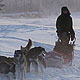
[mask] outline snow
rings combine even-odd
[[[25,18],[19,19],[14,19],[6,17],[5,17],[1,19],[0,20],[0,55],[9,56],[9,57],[13,57],[14,53],[15,50],[20,49],[21,44],[22,46],[26,46],[27,43],[29,38],[32,39],[33,43],[33,46],[41,46],[43,47],[48,51],[54,50],[53,49],[55,45],[55,42],[57,39],[55,26],[56,16],[53,16],[49,18],[32,19],[23,19]],[[80,36],[79,38],[80,34],[80,26],[79,28],[80,24],[80,14],[78,13],[74,13],[76,14],[72,14],[72,15],[74,22],[74,27],[76,34],[77,39],[75,44],[74,51],[74,58],[72,64],[72,66],[70,67],[61,68],[61,69],[51,67],[49,68],[44,69],[44,72],[43,73],[39,72],[37,75],[33,70],[31,72],[26,74],[27,78],[27,80],[80,80],[80,53],[79,55],[80,51]],[[0,80],[8,80],[6,76],[7,75],[0,74]]]

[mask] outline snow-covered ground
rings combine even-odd
[[[21,44],[22,46],[26,46],[27,43],[29,38],[32,39],[33,43],[33,46],[41,46],[45,48],[47,52],[48,51],[54,50],[53,49],[55,45],[55,42],[57,39],[55,26],[56,16],[54,18],[54,16],[49,18],[43,19],[45,18],[39,19],[13,19],[5,17],[5,18],[0,19],[0,55],[8,56],[13,57],[14,53],[14,52],[16,49],[20,49]],[[64,68],[60,69],[51,67],[53,68],[46,68],[43,73],[40,72],[37,74],[32,71],[25,76],[27,76],[27,80],[80,80],[80,53],[79,55],[80,51],[80,43],[79,45],[80,41],[80,14],[78,13],[74,14],[73,15],[74,27],[76,34],[76,38],[77,38],[74,49],[74,58],[72,64],[72,65],[73,66]],[[1,74],[0,76],[0,80],[7,80],[7,77],[3,77],[6,76]]]

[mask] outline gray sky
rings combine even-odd
[[[80,10],[80,0],[3,0],[3,2],[0,2],[0,4],[5,4],[5,5],[2,9],[4,10],[0,11],[0,13],[9,13],[24,12],[40,12],[50,14],[55,14],[60,12],[60,8],[63,6],[67,5],[70,10],[73,11],[79,12]]]

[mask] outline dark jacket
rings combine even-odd
[[[55,31],[59,34],[58,35],[61,33],[65,32],[70,33],[70,35],[74,37],[75,35],[75,33],[72,26],[73,26],[72,17],[71,18],[70,13],[68,9],[66,8],[65,8],[68,12],[69,13],[65,14],[63,12],[64,7],[63,9],[62,7],[61,14],[57,19],[56,23],[56,27],[57,31]]]

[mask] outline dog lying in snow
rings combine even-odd
[[[12,74],[15,75],[15,64],[11,63],[13,64],[11,64],[6,61],[0,61],[0,73],[4,74],[8,74],[10,72],[14,73]]]
[[[14,57],[15,63],[16,67],[15,65],[16,73],[16,79],[19,80],[26,80],[26,59],[24,55],[21,50],[15,50]]]
[[[26,58],[27,64],[27,72],[30,72],[30,64],[32,63],[35,68],[35,71],[38,72],[38,62],[39,62],[42,73],[43,71],[43,70],[41,66],[43,65],[45,69],[46,68],[46,64],[43,56],[44,54],[45,53],[46,53],[45,49],[41,47],[35,47],[31,49],[30,49],[32,45],[32,42],[29,38],[29,41],[26,47],[22,47],[21,45],[21,49],[24,54]]]
[[[0,56],[0,73],[5,74],[9,74],[7,73],[12,72],[15,76],[15,67],[14,58],[2,56]]]
[[[7,80],[11,80],[10,77],[10,75],[8,74],[12,73],[14,75],[12,75],[14,79],[15,77],[15,67],[14,58],[4,56],[0,56],[0,73],[4,75],[9,79]]]

